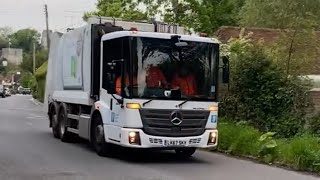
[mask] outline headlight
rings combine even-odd
[[[212,145],[216,144],[217,140],[218,132],[211,132],[209,135],[208,141],[208,145]]]
[[[129,144],[140,145],[141,145],[140,137],[139,132],[135,132],[131,131],[133,132],[129,132],[128,136]]]

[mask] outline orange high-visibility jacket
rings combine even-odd
[[[119,95],[121,95],[121,76],[119,76],[116,80],[116,93]],[[129,84],[129,78],[130,77],[126,76],[125,81],[125,86],[129,86],[130,82]],[[134,85],[138,84],[137,83],[137,79],[135,77],[133,80]]]
[[[183,94],[187,96],[192,96],[196,95],[196,84],[195,77],[193,75],[189,75],[185,77],[180,77],[177,75],[175,75],[173,79],[171,84],[173,88],[180,88]]]
[[[147,74],[146,83],[148,88],[157,88],[159,87],[166,88],[168,83],[167,82],[165,77],[163,73],[159,67],[150,67],[148,70]]]

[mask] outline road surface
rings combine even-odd
[[[188,160],[180,160],[176,158],[174,153],[168,152],[152,152],[144,153],[139,161],[128,158],[103,158],[96,155],[89,147],[86,143],[77,143],[71,144],[63,143],[52,137],[48,124],[47,118],[43,112],[41,106],[36,104],[31,100],[31,96],[16,95],[5,99],[0,99],[0,179],[5,180],[9,179],[20,180],[105,180],[214,180],[212,179],[230,180],[319,180],[319,177],[315,177],[264,165],[258,164],[248,161],[230,158],[220,154],[198,151],[192,159]]]

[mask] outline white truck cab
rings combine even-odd
[[[54,34],[50,51],[47,79],[46,97],[48,104],[47,108],[50,122],[54,136],[66,142],[71,140],[76,135],[89,140],[99,155],[108,155],[112,150],[110,144],[135,148],[154,148],[175,150],[181,156],[188,157],[192,155],[197,148],[217,147],[218,139],[217,121],[218,117],[218,102],[217,104],[219,73],[219,42],[210,38],[159,32],[148,32],[140,31],[135,27],[129,30],[110,24],[91,24],[85,27],[63,34]],[[223,67],[226,82],[227,73],[227,61]],[[150,28],[150,24],[145,24]]]

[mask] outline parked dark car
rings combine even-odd
[[[6,97],[5,90],[4,86],[2,85],[0,85],[0,97],[5,98]]]
[[[21,94],[26,95],[30,95],[31,93],[31,89],[29,88],[23,88]]]

